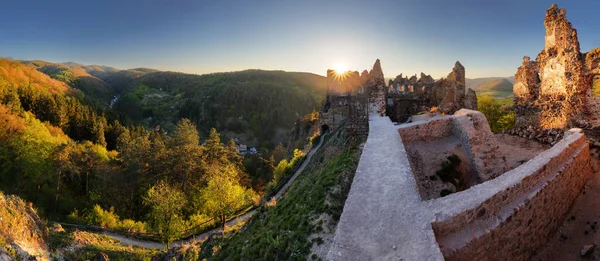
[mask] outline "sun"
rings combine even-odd
[[[342,63],[338,63],[332,68],[337,72],[335,73],[342,74],[343,74],[348,71],[348,67],[344,64]]]

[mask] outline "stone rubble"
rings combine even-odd
[[[591,245],[586,245],[581,249],[580,254],[583,257],[590,255],[594,250],[595,246],[594,244],[589,244]]]
[[[507,134],[519,136],[525,138],[547,144],[554,145],[564,137],[564,130],[557,128],[550,129],[546,129],[536,126],[530,125],[526,127],[517,127],[507,130],[503,131],[503,134]]]

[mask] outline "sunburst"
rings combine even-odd
[[[340,63],[338,63],[334,68],[335,78],[339,80],[343,80],[347,75],[348,69],[344,64]]]

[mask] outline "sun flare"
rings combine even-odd
[[[335,73],[341,74],[346,73],[344,72],[348,71],[348,67],[345,64],[341,63],[337,63],[334,67],[333,69],[337,72]]]

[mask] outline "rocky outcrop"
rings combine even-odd
[[[12,256],[18,260],[50,260],[50,253],[46,241],[48,234],[48,230],[42,220],[40,219],[32,205],[27,203],[17,196],[11,195],[5,195],[0,191],[0,243],[0,259],[5,254],[4,249],[8,250],[13,253]]]
[[[599,52],[591,52],[585,56],[580,53],[580,46],[578,40],[577,32],[566,18],[566,10],[554,4],[547,10],[544,22],[546,31],[544,49],[540,52],[535,61],[531,61],[529,57],[525,56],[522,64],[517,71],[513,88],[515,100],[515,111],[517,115],[516,126],[521,127],[532,125],[546,129],[555,128],[564,128],[581,125],[586,125],[586,112],[594,111],[593,105],[597,102],[591,98],[590,88],[592,73],[600,60]]]
[[[94,257],[92,260],[93,261],[109,261],[109,260],[108,256],[104,253],[102,252],[98,252]]]
[[[369,79],[366,84],[366,88],[368,92],[369,109],[371,113],[376,113],[382,116],[386,115],[386,98],[387,94],[384,76],[382,71],[379,58],[377,59],[372,69],[369,73]]]

